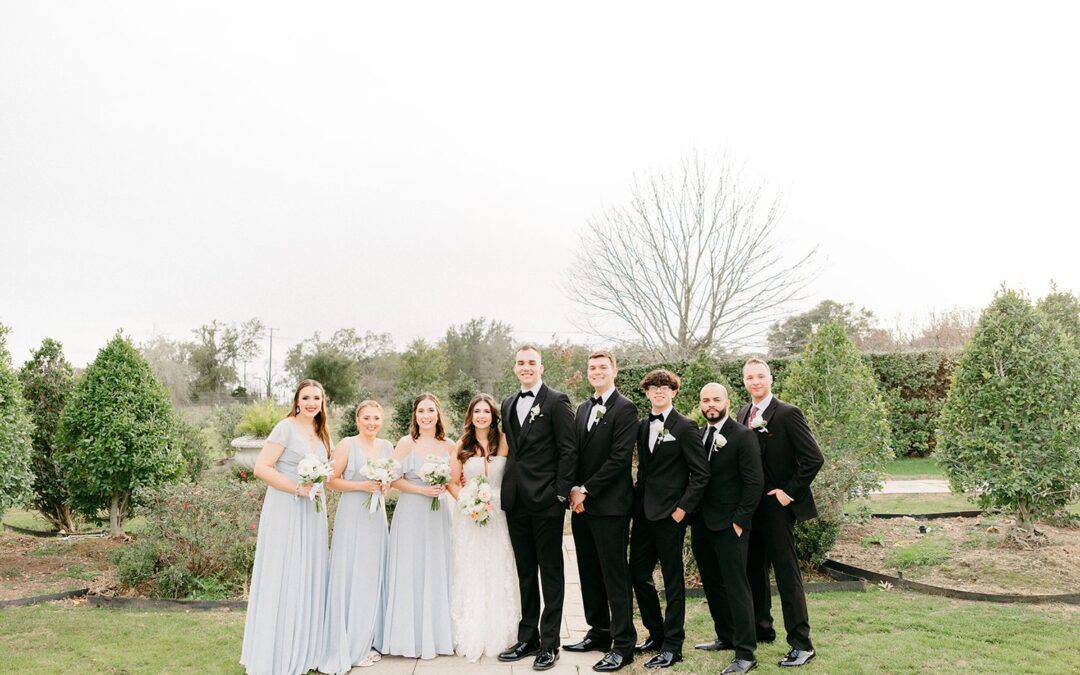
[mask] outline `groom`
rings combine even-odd
[[[541,380],[543,369],[540,351],[530,344],[517,350],[513,370],[520,383],[520,391],[504,400],[501,409],[507,432],[509,454],[501,489],[502,508],[506,511],[509,533],[518,575],[522,614],[518,630],[518,642],[497,656],[501,662],[517,661],[535,653],[533,670],[551,669],[558,659],[564,588],[562,534],[565,511],[576,470],[576,446],[573,413],[568,395],[549,388]],[[538,572],[543,592],[543,611],[542,616]]]

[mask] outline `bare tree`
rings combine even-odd
[[[564,292],[583,309],[579,327],[607,341],[639,343],[659,357],[672,358],[687,357],[702,349],[711,351],[743,346],[760,337],[780,315],[787,304],[798,299],[814,271],[817,249],[799,255],[789,256],[778,230],[783,200],[763,182],[744,182],[742,173],[727,157],[715,162],[695,153],[670,170],[656,172],[634,182],[628,204],[612,208],[587,222]]]

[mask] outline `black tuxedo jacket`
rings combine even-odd
[[[655,449],[649,449],[649,421],[647,416],[638,423],[638,473],[635,488],[635,512],[651,521],[655,521],[670,517],[676,508],[682,508],[688,515],[695,511],[709,479],[709,466],[703,451],[702,437],[696,425],[673,408],[664,421],[664,429],[674,440],[660,441],[664,434],[658,435]]]
[[[823,464],[824,459],[802,412],[798,407],[782,401],[774,395],[768,407],[760,414],[766,423],[765,430],[752,430],[757,436],[762,452],[765,481],[764,492],[777,488],[782,490],[794,500],[789,506],[798,521],[812,519],[818,515],[811,488],[811,483]],[[751,405],[746,403],[740,410],[738,418],[742,425],[747,423]]]
[[[585,510],[587,514],[603,516],[625,516],[630,514],[633,504],[632,460],[637,439],[638,425],[637,409],[631,401],[615,390],[605,404],[606,411],[590,431],[588,426],[592,405],[588,399],[578,407],[575,422],[577,445],[577,463],[575,485],[582,485],[586,491]]]
[[[558,515],[565,509],[576,467],[576,444],[573,413],[570,401],[566,394],[549,388],[545,383],[538,391],[531,408],[539,406],[539,414],[528,413],[523,424],[519,424],[516,411],[517,393],[504,400],[501,407],[509,448],[509,452],[501,489],[502,510],[508,511],[518,508],[540,514]]]
[[[721,531],[736,523],[745,531],[751,529],[752,518],[762,495],[764,480],[760,448],[755,432],[729,417],[720,428],[719,433],[726,441],[723,447],[715,448],[715,434],[713,443],[714,448],[705,447],[704,451],[709,460],[710,478],[701,502],[700,516],[710,530]],[[703,441],[707,434],[708,426],[700,431]]]

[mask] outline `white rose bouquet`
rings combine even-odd
[[[320,513],[325,505],[325,497],[324,486],[326,482],[333,474],[332,464],[327,459],[321,459],[313,454],[307,454],[299,462],[297,466],[298,482],[312,486],[308,494],[309,500],[315,502],[316,511]]]
[[[492,487],[486,476],[478,475],[471,478],[459,493],[458,504],[460,511],[479,526],[484,526],[490,521],[495,507],[492,502]]]
[[[401,470],[400,463],[392,457],[386,458],[369,458],[359,472],[367,479],[379,483],[380,487],[387,486],[401,476]],[[373,513],[380,505],[385,506],[385,498],[381,491],[369,494],[368,501],[369,513]]]
[[[426,461],[420,468],[418,474],[421,479],[426,483],[433,486],[444,486],[449,483],[451,471],[450,472],[449,457],[446,456],[440,457],[430,454],[426,456]],[[440,497],[432,497],[431,510],[436,511],[440,510]]]

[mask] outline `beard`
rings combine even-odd
[[[719,410],[711,409],[707,411],[703,411],[703,414],[706,420],[711,423],[721,420],[727,413],[727,406]]]

